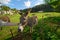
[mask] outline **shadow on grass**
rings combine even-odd
[[[12,40],[12,37],[8,38],[4,40]]]

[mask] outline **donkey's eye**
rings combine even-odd
[[[26,20],[25,17],[24,20]]]

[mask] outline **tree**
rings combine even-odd
[[[3,5],[1,6],[1,10],[7,11],[11,8],[10,7]]]
[[[16,8],[10,9],[15,12],[13,13],[18,13],[18,10]]]
[[[45,3],[51,5],[55,10],[53,11],[59,11],[60,7],[60,0],[45,0]]]
[[[5,10],[6,14],[9,9],[10,11],[10,7],[3,5],[1,5],[0,8],[1,14],[5,13],[4,12]]]
[[[53,7],[52,7],[48,4],[42,4],[32,7],[31,13],[32,12],[37,12],[41,11],[44,12],[42,11],[46,12],[50,12],[54,10]],[[28,9],[24,9],[23,12],[24,12]]]
[[[10,10],[10,7],[3,5],[1,7],[1,14],[4,14],[4,10],[6,13]]]

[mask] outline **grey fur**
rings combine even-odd
[[[37,16],[33,15],[32,17],[27,16],[29,15],[25,16],[23,15],[25,14],[21,15],[20,19],[20,23],[24,28],[26,25],[30,27],[30,31],[32,31],[32,27],[36,25],[37,25],[38,21],[38,20]]]

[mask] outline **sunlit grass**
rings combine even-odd
[[[10,37],[11,37],[10,29],[12,29],[14,35],[16,35],[18,26],[8,26],[10,27],[6,26],[7,27],[4,26],[2,31],[0,31],[0,40],[4,40]],[[60,14],[55,12],[45,12],[43,13],[36,13],[35,14],[36,15],[37,15],[38,19],[41,19],[43,15],[43,19],[44,18],[52,16],[60,16]],[[19,21],[20,15],[19,14],[15,14],[11,16],[9,15],[11,22],[15,23],[19,23],[20,19]],[[32,13],[28,15],[31,16],[33,15],[31,14],[34,14],[34,13]]]

